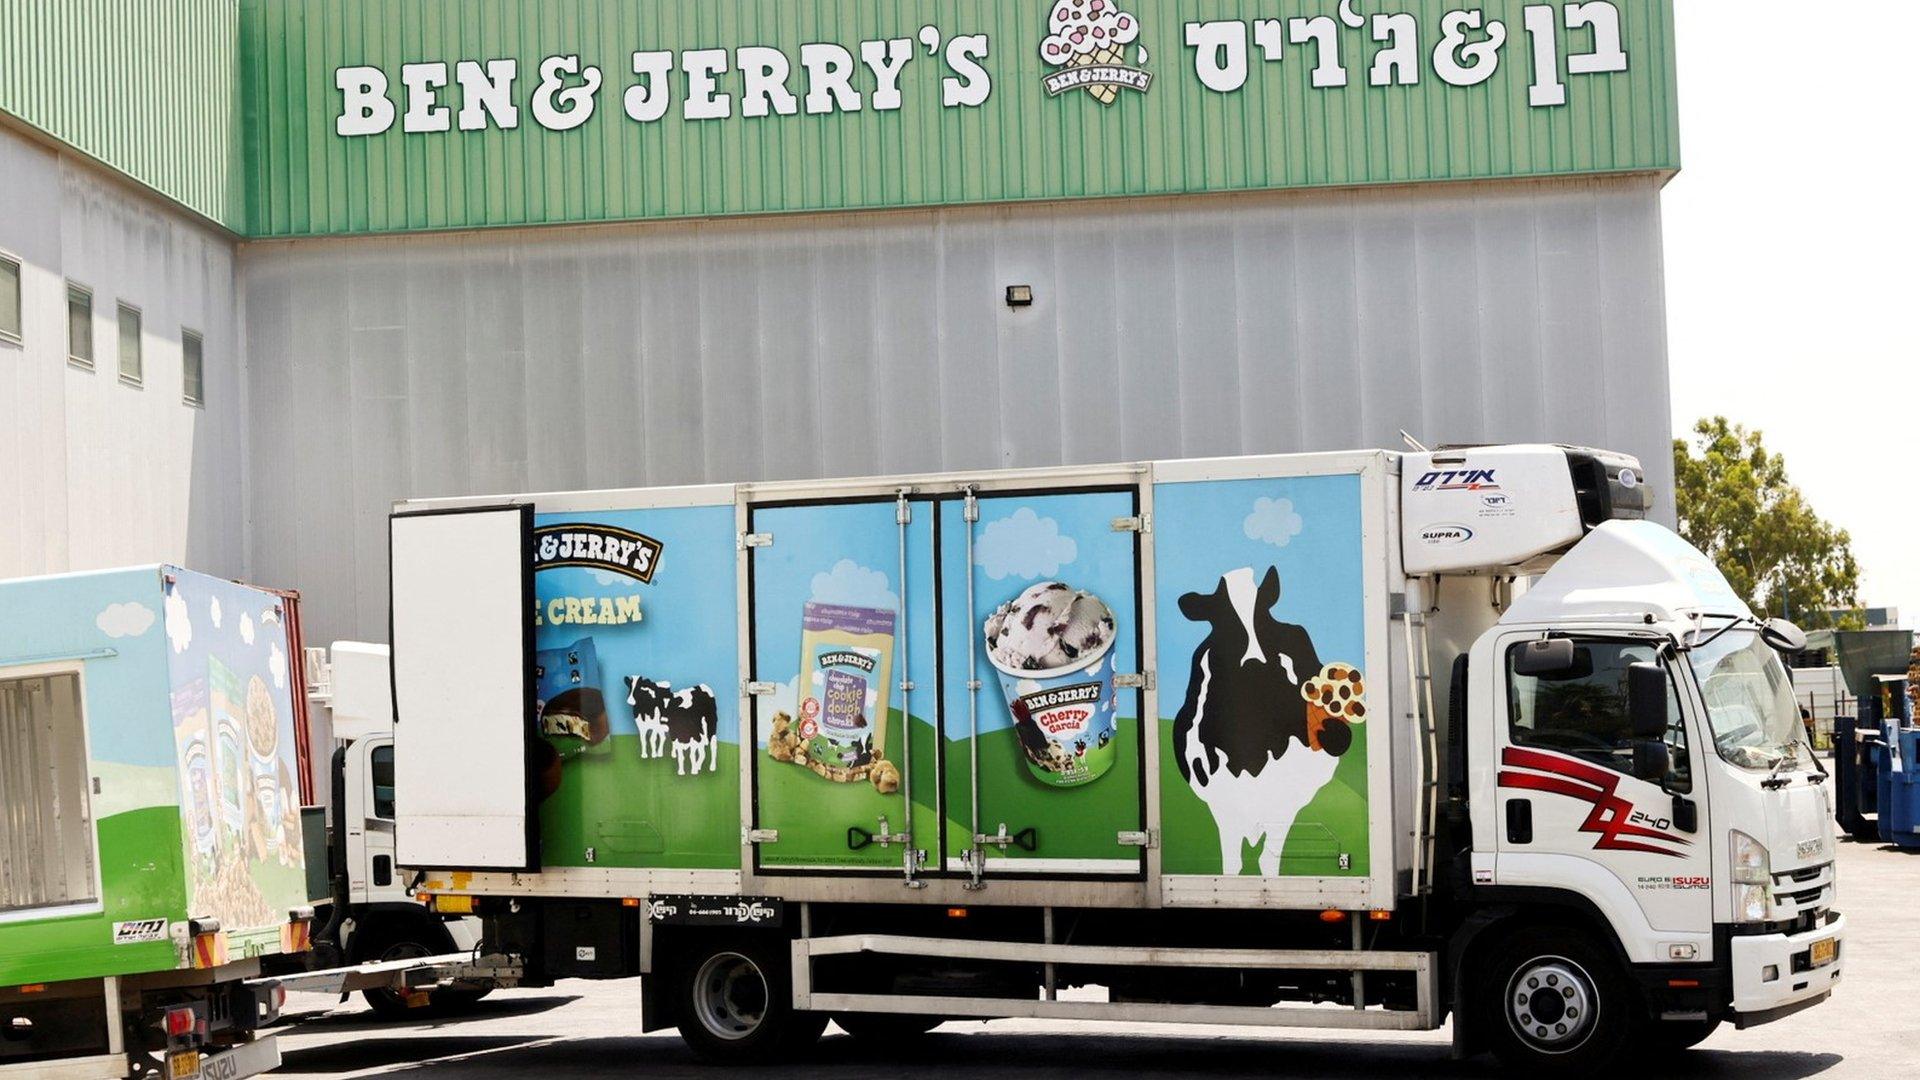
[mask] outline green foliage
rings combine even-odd
[[[1820,517],[1788,478],[1783,456],[1766,451],[1762,434],[1718,416],[1695,424],[1693,442],[1677,440],[1673,443],[1680,533],[1714,560],[1756,613],[1784,614],[1803,627],[1849,629],[1863,625],[1859,597],[1859,567],[1852,552],[1850,535]],[[1846,613],[1836,621],[1833,610]]]

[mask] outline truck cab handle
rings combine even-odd
[[[1533,839],[1533,825],[1530,800],[1516,798],[1507,800],[1506,807],[1507,839],[1510,844],[1530,844]]]

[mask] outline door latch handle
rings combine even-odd
[[[1530,799],[1511,799],[1506,803],[1507,839],[1510,844],[1530,844],[1533,840],[1533,823]]]

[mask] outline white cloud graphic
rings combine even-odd
[[[137,602],[128,602],[110,605],[98,614],[95,621],[96,627],[110,638],[137,637],[147,632],[155,621],[156,615],[151,609]]]
[[[813,601],[846,606],[883,609],[895,612],[900,608],[897,594],[891,590],[886,573],[861,566],[850,559],[842,559],[828,572],[814,574],[811,583]]]
[[[599,585],[609,587],[618,586],[632,579],[624,575],[605,570],[595,570],[591,572],[592,579]]]
[[[287,684],[288,667],[286,654],[277,642],[272,646],[269,664],[270,671],[276,688],[285,688]]]
[[[244,643],[250,646],[255,643],[255,625],[251,613],[243,612],[240,624],[240,635]]]
[[[270,607],[262,610],[259,622],[262,626],[275,625],[279,625],[281,621],[280,611],[277,607]]]
[[[223,619],[222,607],[217,597],[210,599],[209,612],[212,625],[215,629],[221,628]]]
[[[1286,546],[1303,531],[1304,521],[1290,500],[1261,497],[1255,501],[1252,511],[1243,523],[1244,534],[1250,539],[1281,547]]]
[[[1056,576],[1062,567],[1077,559],[1077,542],[1071,537],[1062,535],[1056,519],[1039,517],[1031,508],[1021,508],[1009,517],[996,520],[985,526],[976,545],[975,561],[994,581],[1014,577],[1030,580]]]
[[[172,647],[177,654],[187,650],[191,644],[193,633],[187,604],[185,599],[176,588],[167,593],[164,603],[166,632]]]

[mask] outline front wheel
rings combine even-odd
[[[1633,995],[1612,958],[1583,935],[1558,927],[1525,928],[1497,946],[1480,971],[1478,1001],[1480,1017],[1496,1055],[1512,1070],[1531,1072],[1551,1069],[1556,1076],[1589,1076],[1606,1066],[1620,1050],[1632,1025]]]
[[[699,1056],[720,1063],[767,1063],[801,1050],[818,1039],[826,1024],[825,1014],[796,1012],[791,1008],[789,966],[782,950],[769,943],[713,945],[695,950],[680,967],[675,1000],[675,1013],[682,1038]]]

